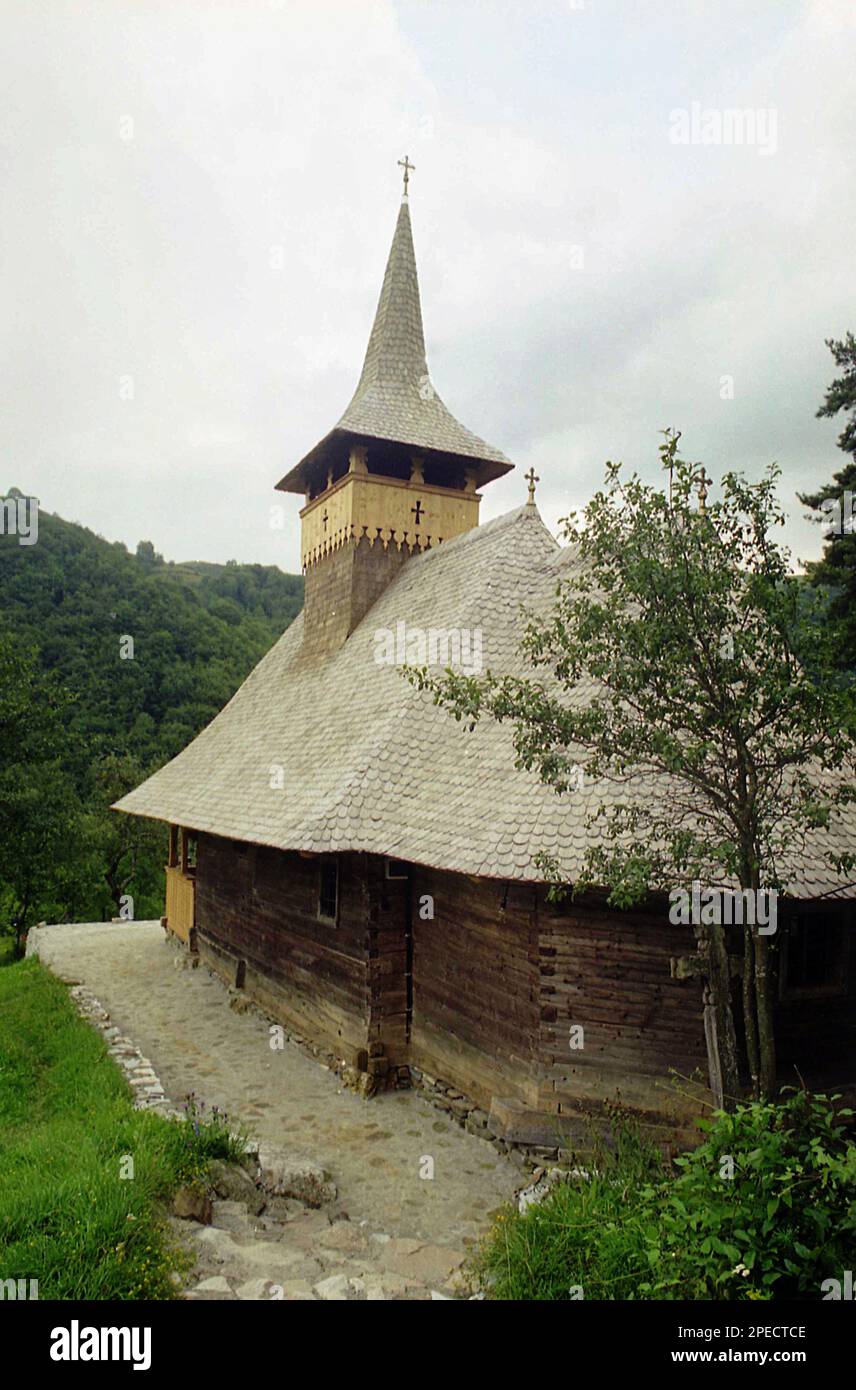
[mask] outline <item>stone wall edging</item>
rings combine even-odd
[[[151,1063],[134,1044],[111,1020],[111,1016],[89,988],[81,984],[71,985],[69,992],[80,1016],[100,1033],[107,1044],[108,1055],[116,1062],[134,1093],[134,1108],[138,1110],[152,1110],[167,1118],[182,1119],[183,1115],[169,1099]]]

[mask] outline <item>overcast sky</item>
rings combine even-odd
[[[773,458],[782,465],[788,540],[798,557],[812,558],[820,541],[795,497],[844,464],[834,442],[841,424],[813,418],[835,367],[823,339],[856,328],[853,267],[856,260],[856,2],[848,0],[423,0],[1,0],[2,490],[17,486],[53,511],[130,545],[149,538],[167,558],[256,561],[298,569],[298,498],[272,493],[273,484],[337,421],[359,374],[399,204],[401,155],[414,161],[411,207],[432,379],[451,411],[517,462],[517,470],[484,490],[483,520],[525,501],[524,469],[537,468],[540,511],[549,525],[588,499],[612,457],[658,481],[659,430],[680,427],[685,456],[703,460],[714,478],[733,466],[755,475]],[[681,116],[728,108],[759,112],[755,145],[677,143]],[[270,507],[284,500],[286,529],[271,530]]]

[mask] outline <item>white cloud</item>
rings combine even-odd
[[[813,418],[834,366],[822,340],[852,327],[852,227],[854,218],[852,65],[856,12],[846,0],[781,1],[747,11],[743,3],[628,6],[601,0],[576,13],[560,3],[431,6],[370,0],[289,4],[91,0],[67,8],[48,3],[4,6],[5,112],[0,129],[6,188],[0,282],[9,313],[2,366],[5,482],[40,494],[45,505],[132,545],[144,534],[169,556],[298,564],[297,516],[284,534],[267,526],[273,484],[338,418],[357,379],[397,208],[399,156],[414,160],[413,216],[432,375],[450,409],[513,456],[522,468],[485,492],[486,518],[524,499],[522,469],[535,462],[547,521],[585,500],[613,456],[656,476],[658,429],[673,423],[710,470],[781,460],[791,543],[804,555],[819,545],[793,494],[839,466],[835,424]],[[671,145],[668,112],[693,102],[778,110],[778,153],[764,160],[749,150]],[[719,381],[734,375],[734,401],[720,399]],[[134,400],[122,400],[119,381],[131,377]]]

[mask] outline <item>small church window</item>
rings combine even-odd
[[[798,916],[790,922],[785,936],[782,967],[782,993],[784,997],[811,994],[833,994],[843,992],[846,988],[847,956],[847,939],[843,923],[830,923],[818,917]]]
[[[318,916],[328,921],[337,922],[338,916],[338,905],[339,885],[338,862],[335,857],[322,858],[320,868],[319,899]]]
[[[390,858],[386,858],[385,864],[386,878],[389,880],[407,880],[409,876],[409,865],[404,861]]]
[[[186,876],[193,876],[196,868],[197,837],[188,830],[181,828],[179,838],[179,860],[181,873]]]

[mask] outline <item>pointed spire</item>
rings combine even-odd
[[[444,406],[430,379],[426,356],[418,280],[408,201],[403,197],[361,376],[354,397],[335,428],[481,461],[505,465],[489,474],[492,478],[512,466],[502,453],[462,426]]]
[[[386,382],[412,386],[417,392],[429,385],[419,289],[408,202],[402,201],[362,371],[352,405],[366,388]]]
[[[277,485],[283,490],[303,491],[309,471],[326,458],[336,435],[367,442],[382,441],[453,456],[456,460],[473,461],[476,487],[507,472],[514,467],[504,454],[461,425],[446,408],[430,381],[427,364],[417,272],[407,194],[402,199],[362,371],[352,400],[332,431]]]

